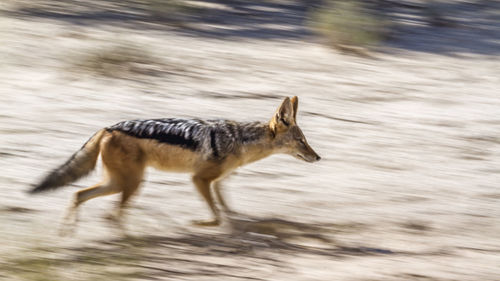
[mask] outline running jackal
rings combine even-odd
[[[277,153],[285,153],[308,162],[320,161],[319,157],[308,144],[296,121],[298,97],[291,98],[286,97],[269,122],[255,122],[243,123],[225,120],[177,119],[173,118],[125,121],[100,130],[93,136],[65,163],[50,173],[29,192],[34,193],[55,189],[67,185],[88,174],[95,166],[100,153],[106,176],[102,182],[91,187],[76,192],[75,200],[66,219],[73,217],[76,224],[78,206],[89,199],[122,192],[118,212],[119,219],[126,204],[139,187],[146,167],[150,166],[166,171],[192,173],[192,181],[212,211],[213,219],[195,223],[199,225],[217,225],[221,222],[219,211],[213,199],[210,188],[211,184],[218,202],[224,211],[229,210],[221,194],[219,182],[232,171],[239,167]]]

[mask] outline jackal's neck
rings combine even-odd
[[[241,154],[243,165],[259,160],[268,156],[273,153],[273,140],[272,133],[267,123],[255,122],[253,123],[242,123],[241,126],[242,129],[241,132],[242,143],[240,152]]]

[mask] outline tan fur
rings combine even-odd
[[[287,97],[283,102],[271,119],[265,132],[258,141],[247,144],[238,150],[220,159],[212,158],[205,154],[178,146],[159,142],[153,139],[137,138],[118,131],[110,131],[102,130],[85,145],[83,149],[91,149],[91,157],[96,157],[100,151],[105,173],[105,177],[101,183],[77,192],[74,201],[67,218],[74,218],[76,223],[78,205],[93,198],[122,192],[118,215],[120,216],[129,199],[135,194],[142,180],[145,168],[149,166],[165,171],[190,173],[194,184],[208,205],[214,216],[212,220],[197,222],[198,225],[218,225],[220,221],[220,215],[211,192],[212,185],[217,201],[225,211],[229,210],[222,195],[220,181],[234,170],[241,166],[261,159],[275,153],[287,153],[306,161],[311,162],[319,160],[319,156],[310,148],[296,123],[298,100],[296,96],[291,99]]]

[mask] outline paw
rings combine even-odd
[[[76,213],[70,212],[63,220],[60,225],[58,232],[58,236],[64,237],[73,236],[78,222],[78,218]]]
[[[235,211],[231,209],[227,208],[223,209],[224,214],[228,216],[234,216],[238,215],[238,212]]]
[[[106,215],[105,214],[104,219],[105,219],[110,222],[119,222],[120,220],[120,219],[119,215],[111,213]]]
[[[198,220],[192,221],[192,224],[198,226],[216,226],[220,225],[220,220],[216,219],[212,219],[214,220]]]
[[[58,235],[62,237],[66,237],[73,236],[75,232],[75,224],[63,223],[60,227],[58,233]]]
[[[108,221],[107,222],[120,228],[123,228],[123,226],[125,223],[123,216],[120,214],[109,214],[104,216],[104,219]]]

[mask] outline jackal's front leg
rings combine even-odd
[[[213,186],[214,192],[217,198],[218,203],[220,204],[223,210],[226,214],[229,214],[234,213],[227,205],[227,204],[222,194],[222,188],[221,181],[217,181],[213,183]]]
[[[216,207],[210,191],[210,185],[213,180],[208,180],[201,177],[195,175],[192,180],[195,185],[197,189],[204,199],[210,208],[215,218],[211,220],[201,221],[194,221],[194,224],[201,226],[216,226],[220,224],[220,216],[219,211]]]

